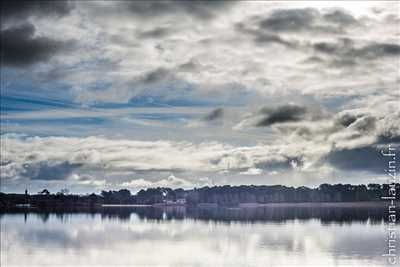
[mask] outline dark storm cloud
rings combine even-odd
[[[365,116],[365,117],[358,119],[348,127],[350,127],[355,128],[353,129],[361,133],[370,132],[374,130],[376,126],[376,122],[377,120],[375,117],[371,116]]]
[[[159,68],[145,74],[142,78],[142,82],[145,84],[153,84],[161,82],[167,79],[172,75],[170,71],[164,68]]]
[[[356,114],[349,112],[341,112],[334,117],[334,124],[337,126],[341,127],[350,128],[357,131],[361,133],[368,132],[375,130],[376,126],[377,118],[374,116],[370,114]]]
[[[274,11],[270,16],[262,20],[261,20],[259,24],[261,28],[272,31],[297,31],[306,30],[312,28],[313,24],[315,20],[319,14],[315,9],[308,8],[306,9],[291,9],[285,10],[287,9],[278,10]]]
[[[335,23],[339,25],[347,26],[348,25],[357,24],[358,22],[352,15],[343,10],[334,10],[334,11],[327,13],[323,15],[323,18],[327,21]]]
[[[286,40],[281,37],[280,36],[271,34],[263,33],[264,34],[260,34],[255,37],[254,41],[259,44],[271,43],[275,43],[283,45],[287,47],[295,47],[297,46],[297,42],[291,41]]]
[[[151,30],[140,32],[138,35],[139,38],[155,38],[155,39],[164,37],[171,33],[171,30],[168,28],[162,27],[158,27]]]
[[[178,66],[178,71],[183,72],[193,72],[199,69],[199,63],[194,60],[191,60]]]
[[[264,18],[259,21],[259,27],[264,30],[278,32],[292,32],[307,31],[336,32],[342,32],[344,26],[349,26],[357,23],[357,20],[350,14],[342,10],[336,10],[323,14],[320,13],[317,9],[311,8],[306,8],[302,9],[279,9],[272,12],[268,17]]]
[[[257,121],[255,126],[260,127],[269,126],[273,124],[285,122],[289,122],[298,121],[304,119],[307,112],[307,108],[302,106],[292,104],[284,105],[274,108],[262,108],[258,113],[264,117]]]
[[[346,27],[351,27],[357,25],[361,25],[352,15],[342,10],[332,10],[326,13],[322,13],[316,9],[312,8],[307,8],[303,9],[281,9],[275,10],[270,14],[266,16],[257,16],[253,17],[247,21],[240,22],[234,25],[237,32],[253,36],[254,43],[260,45],[264,45],[270,43],[276,43],[291,48],[302,48],[302,47],[299,41],[280,35],[287,33],[306,32],[315,33],[313,32],[324,33],[342,33],[346,31]]]
[[[2,54],[3,55],[1,64],[9,66],[20,67],[28,66],[39,62],[43,62],[48,60],[55,54],[63,50],[72,45],[73,42],[63,42],[44,37],[35,36],[35,27],[29,23],[24,23],[15,27],[11,27],[1,30],[0,35]]]
[[[320,42],[313,44],[314,50],[318,53],[324,54],[330,57],[333,57],[334,62],[338,64],[347,65],[352,62],[356,62],[358,60],[374,60],[385,57],[397,56],[400,55],[400,47],[398,44],[390,43],[379,43],[375,42],[361,46],[357,46],[353,40],[347,38],[343,38],[335,42]]]
[[[342,170],[363,171],[368,171],[378,173],[383,173],[386,165],[387,167],[387,160],[380,154],[380,150],[375,146],[368,146],[364,147],[351,149],[346,149],[336,150],[331,152],[326,156],[324,160],[335,167]]]
[[[338,149],[334,149],[324,157],[323,161],[327,162],[335,167],[343,170],[358,171],[368,171],[383,175],[385,167],[388,163],[388,159],[381,155],[381,151],[387,151],[388,143],[397,150],[400,149],[400,135],[394,136],[384,133],[379,135],[375,143],[366,146],[351,148],[353,147]],[[359,132],[375,129],[375,121],[367,120],[371,123],[364,124],[366,128],[358,128]]]
[[[76,164],[67,162],[69,161],[64,161],[64,162],[52,164],[48,162],[40,162],[33,164],[24,164],[24,169],[23,176],[28,177],[33,180],[64,180],[68,178],[72,173],[75,170],[82,166],[82,164]]]
[[[395,135],[389,134],[383,134],[378,136],[378,142],[382,144],[399,143],[400,145],[400,134],[393,134]]]
[[[132,14],[144,18],[154,18],[165,15],[172,14],[187,14],[196,18],[204,20],[211,19],[215,17],[219,12],[224,10],[235,3],[232,1],[133,1],[124,3],[127,6],[123,7]]]
[[[222,108],[218,108],[216,109],[215,109],[208,114],[203,118],[203,120],[208,121],[212,121],[222,118],[224,114],[224,110]]]
[[[309,57],[303,61],[303,63],[310,64],[317,64],[325,62],[321,57],[316,56],[312,56],[310,57]]]
[[[54,1],[38,1],[34,0],[26,1],[17,1],[2,1],[0,5],[1,5],[1,15],[3,19],[7,20],[11,19],[14,20],[23,19],[27,18],[31,16],[63,16],[69,14],[74,7],[74,3],[71,1],[64,1],[60,0]]]
[[[272,44],[274,43],[289,47],[295,47],[298,45],[297,41],[285,40],[287,39],[283,38],[277,34],[273,33],[264,32],[263,30],[251,28],[247,25],[241,22],[235,24],[235,30],[241,33],[252,36],[255,43],[259,44],[260,45]]]
[[[342,126],[347,127],[353,123],[359,118],[361,117],[361,115],[357,115],[352,113],[347,112],[343,112],[337,115],[336,116],[334,120],[335,124]]]

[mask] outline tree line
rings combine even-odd
[[[93,207],[105,204],[168,205],[183,205],[194,206],[198,205],[231,206],[233,207],[243,203],[256,203],[260,204],[273,203],[333,202],[349,202],[372,201],[380,201],[382,196],[387,196],[389,191],[394,186],[387,184],[374,184],[362,185],[340,184],[328,184],[324,183],[316,188],[311,188],[303,186],[299,187],[291,187],[279,185],[268,186],[264,185],[257,186],[253,185],[230,186],[230,185],[197,188],[186,190],[181,188],[177,189],[162,187],[143,189],[132,195],[128,189],[103,191],[99,194],[75,195],[64,189],[54,194],[51,193],[46,189],[36,194],[12,194],[0,193],[0,208],[6,208],[18,206],[53,207],[66,208],[71,207]],[[397,199],[399,199],[400,193],[400,184],[394,184],[395,191],[398,192]]]

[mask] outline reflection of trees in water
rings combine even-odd
[[[38,215],[42,220],[45,224],[48,220],[49,218],[49,216],[51,214],[48,213],[39,213]]]
[[[210,221],[220,221],[224,222],[237,221],[255,222],[262,221],[283,222],[296,219],[301,220],[320,219],[322,223],[338,223],[365,222],[369,220],[373,223],[379,223],[387,217],[387,211],[380,207],[370,208],[329,207],[327,208],[303,207],[265,207],[238,209],[218,208],[196,208],[174,207],[159,208],[159,207],[144,207],[122,208],[113,207],[103,209],[102,214],[102,218],[110,218],[129,219],[132,213],[136,215],[141,219],[162,220],[173,220],[171,219],[181,220],[186,218],[190,219]]]
[[[267,207],[245,208],[209,208],[187,207],[179,206],[181,207],[105,207],[88,211],[71,210],[67,211],[34,211],[24,212],[27,214],[34,213],[41,218],[43,222],[47,222],[50,216],[55,216],[55,218],[64,222],[71,216],[75,214],[83,214],[92,217],[100,215],[102,220],[130,220],[132,216],[136,216],[142,220],[147,219],[159,221],[164,220],[176,220],[191,219],[198,220],[228,222],[232,221],[255,222],[269,221],[272,222],[284,222],[290,220],[302,220],[319,219],[323,224],[336,223],[367,222],[368,220],[372,223],[380,223],[384,220],[387,221],[388,212],[385,206],[379,207],[281,207]],[[15,210],[14,213],[22,213]]]
[[[335,208],[331,207],[327,208],[303,207],[258,207],[256,208],[235,209],[219,208],[184,208],[176,209],[172,208],[168,209],[154,208],[138,208],[133,211],[142,219],[153,219],[157,220],[168,219],[166,220],[187,218],[211,221],[224,221],[222,222],[238,221],[255,222],[260,221],[283,222],[296,219],[301,220],[320,219],[322,223],[338,223],[365,222],[369,220],[373,223],[379,223],[386,219],[387,215],[383,209],[379,207],[375,208]]]

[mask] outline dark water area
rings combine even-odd
[[[161,220],[178,220],[191,219],[209,221],[232,222],[230,221],[249,222],[261,222],[265,221],[278,222],[284,222],[290,220],[304,220],[317,219],[324,223],[342,223],[363,222],[380,223],[388,219],[389,214],[385,206],[347,207],[323,207],[303,206],[299,207],[293,206],[264,207],[244,208],[228,208],[224,207],[212,208],[205,208],[178,206],[152,207],[150,206],[116,206],[108,206],[92,209],[41,209],[27,209],[15,208],[4,213],[0,213],[0,217],[10,214],[23,214],[26,216],[30,214],[35,214],[41,217],[45,223],[50,215],[54,215],[61,218],[65,215],[78,214],[99,214],[103,218],[129,220],[132,215],[138,216],[140,219]]]

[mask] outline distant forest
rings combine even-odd
[[[280,185],[266,186],[245,185],[237,186],[232,186],[228,185],[220,186],[196,188],[188,190],[166,188],[162,187],[143,189],[135,194],[131,194],[130,190],[124,189],[116,191],[103,191],[99,194],[76,195],[72,194],[65,190],[52,194],[46,189],[36,194],[12,194],[0,193],[0,209],[5,209],[17,207],[59,208],[90,207],[100,206],[104,204],[131,205],[178,205],[197,206],[201,205],[210,206],[217,206],[234,207],[248,203],[257,204],[280,203],[334,202],[348,202],[381,201],[381,197],[394,196],[399,200],[400,192],[400,184],[375,184],[361,185],[339,184],[321,184],[318,188],[298,187],[289,187]]]

